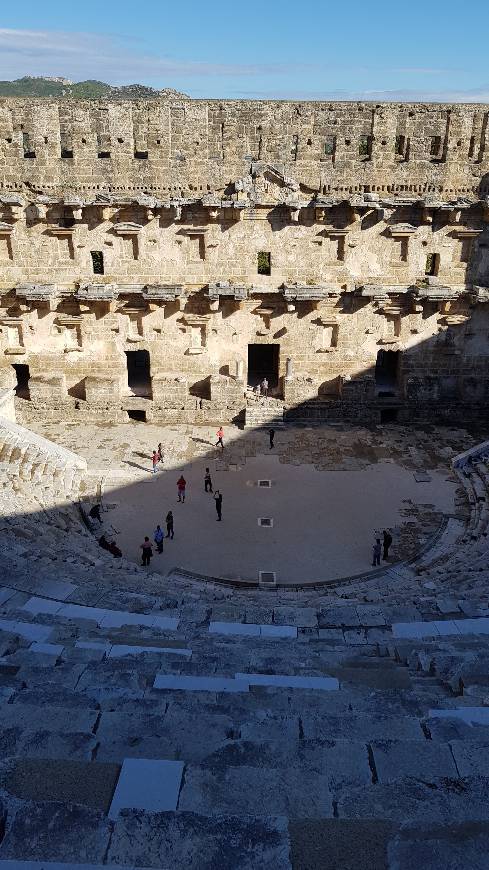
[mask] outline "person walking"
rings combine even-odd
[[[145,536],[143,544],[139,545],[142,550],[142,566],[149,566],[151,558],[153,554],[152,547],[149,537]]]
[[[163,450],[161,442],[160,442],[157,449],[158,461],[161,462],[163,457]]]
[[[210,472],[209,468],[205,468],[204,485],[206,494],[208,492],[213,493],[212,481]]]
[[[216,490],[214,494],[215,505],[217,514],[217,521],[222,521],[222,495],[219,490]]]
[[[272,428],[269,429],[270,449],[273,449],[274,445],[274,440],[275,430]]]
[[[224,449],[223,439],[224,433],[224,431],[222,426],[222,424],[216,434],[218,441],[217,441],[215,446],[221,446],[222,449]]]
[[[157,470],[157,465],[159,460],[157,451],[153,450],[152,457],[152,468],[153,474],[155,474]]]
[[[382,559],[387,561],[388,557],[389,549],[391,545],[393,540],[389,530],[383,529],[383,554]]]
[[[380,565],[381,549],[381,545],[380,538],[376,538],[376,542],[373,546],[373,559],[372,566]]]
[[[164,533],[159,524],[158,524],[154,532],[154,539],[157,549],[157,551],[160,555],[163,551],[163,547]]]
[[[264,377],[261,383],[261,390],[262,394],[266,397],[268,397],[268,391],[269,385],[268,381],[266,377]]]
[[[166,521],[167,535],[170,539],[174,539],[174,520],[172,511],[170,510],[166,516]]]
[[[177,482],[178,500],[180,502],[185,502],[186,481],[182,474]]]

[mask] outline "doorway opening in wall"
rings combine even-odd
[[[265,377],[268,381],[270,390],[276,390],[279,382],[279,344],[248,344],[248,386],[253,388],[262,382]]]
[[[146,398],[152,398],[150,367],[150,355],[148,350],[138,350],[136,351],[126,351],[128,382],[128,386],[133,395]]]
[[[138,410],[134,409],[134,410],[127,410],[128,418],[131,420],[146,423],[146,411],[142,410]]]
[[[386,408],[380,410],[380,424],[394,423],[398,421],[398,409],[394,408]]]
[[[378,351],[375,372],[375,380],[377,388],[377,394],[380,396],[392,396],[396,394],[398,383],[398,378],[400,358],[400,351],[391,351],[382,349]]]
[[[13,364],[13,368],[16,374],[16,378],[17,380],[15,388],[16,397],[17,396],[24,399],[30,399],[29,388],[29,380],[30,376],[29,367],[27,364]]]

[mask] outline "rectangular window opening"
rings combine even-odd
[[[257,270],[258,274],[271,276],[271,253],[269,252],[260,251],[257,255]]]
[[[30,141],[30,135],[24,132],[22,135],[23,146],[24,158],[32,159],[36,157],[36,152],[32,149]]]
[[[425,275],[430,276],[435,276],[438,274],[439,266],[440,255],[435,253],[428,253],[426,258],[425,269]]]
[[[63,148],[61,151],[61,158],[65,159],[69,159],[73,158],[73,150],[71,149]]]
[[[111,152],[109,151],[99,151],[97,157],[103,159],[110,158],[111,156]]]
[[[134,158],[136,159],[143,160],[148,159],[148,151],[143,151],[135,150],[134,153]]]
[[[330,136],[325,140],[324,147],[324,154],[327,156],[333,156],[335,152],[336,148],[336,136]]]
[[[441,136],[432,136],[430,144],[430,154],[433,158],[437,159],[441,156],[441,152],[442,142]]]
[[[372,135],[361,135],[359,142],[359,151],[358,149],[359,156],[365,159],[371,157],[372,145]]]
[[[90,251],[92,261],[93,273],[103,275],[104,273],[104,257],[102,251]]]

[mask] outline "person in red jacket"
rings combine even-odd
[[[215,446],[221,446],[222,449],[224,449],[223,439],[224,433],[224,431],[222,426],[222,424],[216,434],[218,440]]]
[[[182,474],[177,482],[178,501],[185,502],[186,481]]]

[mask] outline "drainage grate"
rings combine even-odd
[[[261,479],[259,480],[258,481],[258,486],[264,488],[270,488],[272,483],[271,480]]]
[[[265,587],[276,587],[276,572],[266,571],[259,571],[258,574],[259,585]]]
[[[261,527],[273,527],[273,519],[271,518],[258,518],[258,525]]]

